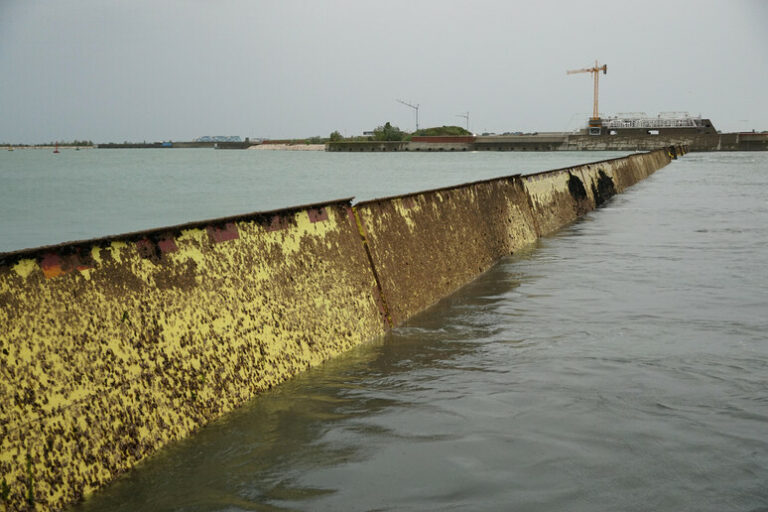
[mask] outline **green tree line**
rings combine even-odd
[[[409,141],[414,136],[456,136],[473,135],[469,131],[458,126],[446,126],[426,128],[410,133],[402,130],[388,122],[383,125],[379,126],[374,130],[372,135],[351,137],[345,138],[337,131],[332,132],[329,137],[330,142],[353,141]]]

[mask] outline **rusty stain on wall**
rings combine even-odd
[[[0,255],[0,502],[8,510],[57,510],[87,495],[171,441],[185,437],[198,428],[293,375],[400,324],[488,269],[500,258],[569,223],[607,198],[653,173],[686,150],[681,147],[526,176],[513,176],[352,205],[350,200],[245,215]]]

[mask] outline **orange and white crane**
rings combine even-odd
[[[593,116],[589,119],[592,121],[596,121],[600,119],[599,115],[598,104],[599,73],[601,71],[605,74],[607,74],[607,66],[606,64],[599,66],[597,59],[594,66],[592,67],[575,70],[571,70],[567,71],[567,75],[581,73],[592,73],[594,80],[594,93]]]

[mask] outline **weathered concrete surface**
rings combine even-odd
[[[472,141],[446,143],[439,137],[415,137],[412,142],[385,143],[377,142],[335,142],[325,145],[328,151],[470,151],[651,151],[672,146],[688,146],[691,151],[768,151],[768,133],[689,134],[684,132],[674,135],[633,135],[608,135],[594,136],[565,133],[542,133],[533,135],[483,136],[474,137]]]
[[[132,467],[139,460],[300,371],[398,325],[477,276],[501,257],[567,224],[685,152],[685,147],[672,148],[522,177],[514,176],[363,203],[353,208],[347,200],[229,218],[0,255],[0,471],[0,502],[7,510],[60,509]]]
[[[364,202],[356,206],[364,234],[369,244],[373,263],[377,270],[393,324],[397,325],[473,279],[488,268],[501,257],[535,240],[537,236],[525,193],[518,176],[509,177],[404,196]]]
[[[582,177],[565,170],[551,171],[524,176],[522,179],[531,202],[531,207],[537,223],[539,237],[553,232],[594,208],[594,204],[590,204],[589,197]]]
[[[474,149],[475,136],[469,135],[461,136],[413,136],[409,142],[405,149],[409,151],[470,151]]]
[[[660,148],[672,146],[688,146],[690,151],[700,152],[711,151],[768,151],[768,134],[735,133],[718,134],[638,136],[606,136],[570,135],[565,143],[558,149],[567,150],[588,150],[597,151],[601,150],[622,151],[650,151]]]
[[[458,143],[448,142],[439,143],[437,142],[409,142],[405,149],[406,151],[425,152],[429,152],[433,151],[437,152],[454,151],[473,151],[473,144],[457,142]]]
[[[611,197],[648,176],[657,169],[667,164],[672,158],[668,150],[658,150],[653,152],[614,159],[529,175],[522,177],[541,236],[551,233],[605,202]]]
[[[173,439],[177,439],[294,374],[382,333],[385,327],[375,282],[348,201],[229,219],[83,243],[3,255],[0,265],[0,403],[4,404],[0,416],[0,492],[8,510],[24,510],[33,501],[38,510],[57,509],[100,486]]]
[[[355,152],[390,151],[406,151],[409,143],[405,141],[394,142],[376,141],[341,141],[326,144],[326,151]]]
[[[627,188],[645,179],[658,169],[668,164],[672,158],[676,158],[675,154],[682,153],[682,149],[671,149],[657,151],[644,155],[631,155],[624,159],[618,159],[611,162],[606,171],[612,176],[618,193],[622,192]]]

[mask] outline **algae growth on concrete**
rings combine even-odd
[[[0,473],[3,482],[0,497],[8,510],[26,509],[33,502],[38,510],[59,509],[96,490],[149,455],[301,371],[384,333],[476,277],[500,258],[565,225],[668,163],[683,148],[673,148],[525,176],[518,175],[361,203],[344,200],[226,218],[0,255],[0,353],[0,397],[5,406],[0,417]]]

